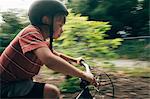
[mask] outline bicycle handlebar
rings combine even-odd
[[[85,67],[87,73],[91,73],[92,75],[90,68],[90,66],[83,60],[81,60],[80,63],[80,65]],[[80,77],[81,82],[80,83],[80,88],[85,89],[87,85],[88,86],[90,83],[89,82],[81,78]]]
[[[110,84],[111,89],[112,87],[112,99],[114,99],[114,86],[112,81],[108,74],[107,75],[104,71],[102,74],[97,74],[99,75],[93,76],[96,78],[96,82],[98,85],[99,86],[94,86],[95,91],[96,90],[95,94],[92,95],[90,92],[88,85],[91,84],[89,82],[81,78],[79,79],[81,80],[80,84],[80,88],[82,88],[83,89],[81,93],[78,95],[76,99],[85,99],[83,98],[93,99],[93,96],[94,98],[97,92],[100,96],[100,93],[104,94],[102,93],[104,93],[102,89],[99,88],[102,88],[104,86],[104,88],[107,87],[105,88],[109,87],[108,84]],[[83,60],[81,60],[80,63],[80,65],[85,67],[87,73],[91,73],[92,74],[90,65],[89,65]],[[108,82],[104,83],[107,85],[105,87],[103,82],[102,84],[103,80],[108,81],[110,82],[106,83]],[[102,78],[103,74],[105,78]]]
[[[82,59],[80,63],[82,67],[83,66],[84,66],[86,70],[87,73],[91,73],[92,75],[90,68],[90,66],[83,60]]]

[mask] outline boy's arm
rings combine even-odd
[[[78,64],[80,63],[78,62],[80,62],[82,58],[74,58],[66,55],[62,53],[60,53],[56,51],[53,49],[53,55],[54,53],[57,57],[58,56],[62,58],[68,62],[74,62]],[[47,43],[49,43],[49,40],[51,39],[47,39]]]
[[[59,57],[55,55],[51,52],[49,48],[45,47],[40,47],[42,48],[39,48],[35,50],[34,51],[34,52],[39,59],[40,59],[43,64],[44,64],[49,68],[57,72],[60,72],[66,75],[74,76],[82,78],[90,82],[94,81],[92,80],[94,79],[92,74],[88,74],[73,66],[66,61]]]
[[[79,61],[83,58],[74,58],[70,56],[66,55],[62,53],[56,52],[58,51],[53,50],[53,53],[58,56],[62,58],[68,62],[74,62],[78,64],[79,64]]]

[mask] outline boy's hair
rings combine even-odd
[[[66,8],[60,1],[54,0],[37,0],[39,1],[35,1],[30,7],[28,12],[29,18],[30,21],[32,25],[34,25],[38,26],[43,24],[42,21],[42,17],[45,16],[52,16],[52,17],[59,13],[64,15],[67,16],[68,14],[68,12]]]

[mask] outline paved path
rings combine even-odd
[[[128,67],[150,67],[150,62],[149,61],[145,61],[133,60],[110,60],[112,61],[108,61],[113,64],[117,67],[123,67],[121,66],[125,67],[123,66]]]
[[[119,59],[115,60],[105,60],[101,61],[100,59],[99,61],[97,60],[92,61],[96,63],[99,65],[104,64],[108,64],[106,63],[111,64],[112,64],[117,67],[126,67],[130,68],[139,67],[150,67],[150,61],[142,61],[138,60],[124,59]]]

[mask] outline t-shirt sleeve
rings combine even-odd
[[[22,50],[24,54],[27,52],[29,52],[33,50],[37,49],[41,47],[48,47],[48,46],[41,33],[40,33],[36,31],[32,31],[34,32],[29,32],[23,35],[19,36],[19,42]]]

